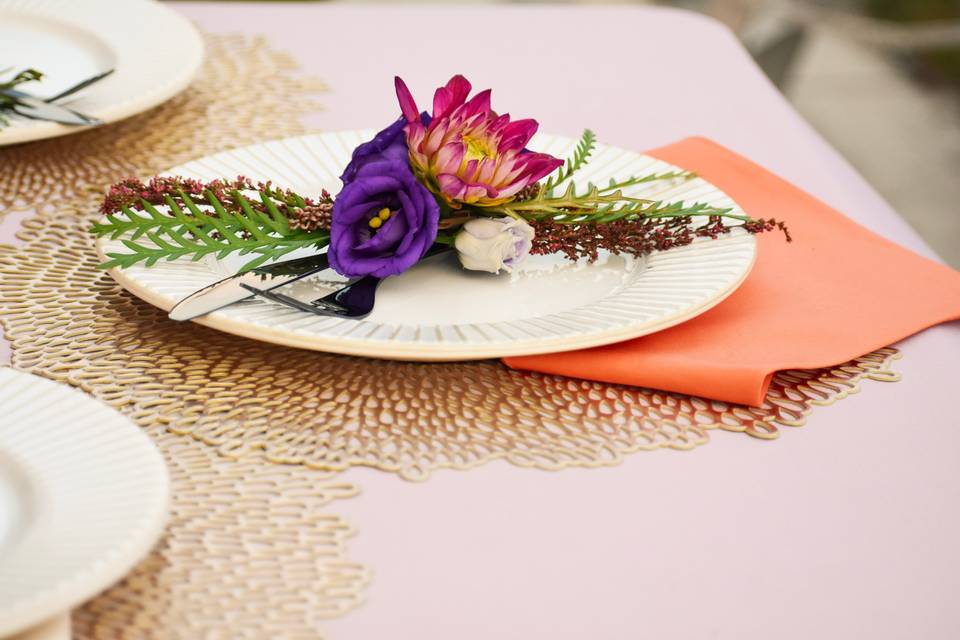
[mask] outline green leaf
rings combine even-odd
[[[568,158],[565,164],[556,176],[548,178],[547,182],[543,186],[542,192],[552,195],[552,191],[558,186],[573,176],[574,173],[587,164],[592,153],[595,147],[596,137],[594,133],[589,129],[585,129],[577,146],[576,147],[572,156]]]
[[[268,261],[275,260],[303,247],[323,248],[329,241],[329,231],[325,229],[310,231],[292,230],[287,219],[292,202],[306,203],[296,194],[285,193],[286,200],[278,199],[273,191],[260,190],[258,199],[252,201],[239,192],[231,192],[229,208],[208,189],[200,196],[191,196],[180,190],[173,194],[165,194],[161,205],[144,201],[135,209],[121,207],[121,214],[110,214],[90,227],[95,235],[119,241],[130,253],[111,253],[100,268],[125,268],[140,263],[151,265],[161,260],[189,259],[195,261],[209,255],[222,259],[232,254],[255,256],[243,268],[248,269]]]

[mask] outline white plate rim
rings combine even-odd
[[[0,637],[32,627],[93,597],[122,578],[148,553],[162,533],[168,519],[170,500],[170,481],[166,463],[150,437],[131,421],[103,403],[74,388],[3,365],[0,369],[0,403],[11,398],[10,388],[16,388],[18,393],[42,395],[47,404],[37,408],[37,421],[56,416],[58,423],[36,428],[42,422],[34,422],[32,434],[0,422],[0,452],[29,472],[32,481],[45,489],[68,482],[75,488],[101,488],[104,479],[117,481],[116,487],[128,492],[126,496],[112,495],[114,500],[135,500],[139,510],[123,531],[107,531],[111,523],[98,519],[96,513],[80,515],[81,505],[51,496],[50,503],[42,505],[54,522],[64,518],[79,523],[75,529],[53,531],[31,531],[30,527],[0,555],[0,587],[11,571],[20,576],[31,570],[18,563],[24,557],[36,559],[48,554],[52,565],[45,568],[56,575],[60,558],[51,548],[67,549],[81,528],[88,535],[103,533],[98,551],[73,564],[73,571],[46,580],[41,577],[39,588],[11,601],[0,601]],[[94,447],[122,447],[127,455],[127,477],[115,468],[113,479],[100,468],[94,474],[78,466],[65,472],[61,466],[63,451],[56,451],[59,441],[44,436],[57,435],[57,430],[84,428],[90,438],[88,455],[95,451]],[[133,471],[138,475],[135,483],[129,482]]]
[[[477,345],[444,343],[438,345],[422,342],[408,345],[342,336],[305,336],[300,333],[253,324],[232,318],[225,312],[215,312],[194,320],[198,324],[239,336],[286,346],[354,356],[411,361],[441,362],[474,360],[550,353],[602,346],[635,338],[666,329],[696,317],[722,302],[744,282],[756,261],[756,242],[754,236],[740,232],[709,241],[712,247],[726,243],[749,246],[749,259],[735,278],[714,296],[674,313],[659,317],[653,322],[592,332],[578,341],[563,336],[554,339],[534,338],[509,344],[498,342],[495,349],[488,344]],[[270,145],[281,145],[287,150],[295,142],[328,136],[350,135],[364,139],[372,137],[373,129],[315,134],[265,142],[204,157],[174,168],[164,173],[194,175],[189,168],[195,163],[242,154],[246,157]],[[109,269],[110,274],[123,288],[156,307],[168,311],[179,301],[142,283],[127,270]],[[107,246],[111,241],[100,237],[95,244],[100,260],[106,260]],[[573,144],[575,140],[558,136],[540,134],[536,140]],[[696,243],[690,246],[674,249],[661,255],[672,255],[693,249],[706,243]],[[628,154],[641,155],[601,144],[598,148],[605,148]],[[283,179],[277,176],[275,182],[282,183]],[[709,185],[718,192],[723,193],[713,185]]]
[[[127,0],[120,2],[109,0],[0,0],[0,18],[6,13],[46,19],[66,23],[120,47],[116,52],[118,59],[115,73],[100,82],[121,85],[139,77],[149,78],[149,82],[141,82],[126,100],[83,110],[86,114],[100,118],[105,126],[143,112],[161,104],[184,90],[196,77],[204,59],[204,45],[202,37],[191,22],[173,9],[153,0]],[[0,129],[0,146],[80,133],[91,128],[65,125],[46,121],[38,121]],[[178,42],[175,50],[162,58],[162,64],[143,69],[144,58],[138,52],[138,47],[148,47],[152,42],[170,38]],[[131,66],[122,57],[128,56],[135,61]],[[97,90],[95,85],[88,90],[91,94]]]
[[[355,356],[393,360],[430,362],[461,361],[554,353],[603,346],[644,336],[678,325],[700,315],[719,304],[735,291],[748,276],[756,260],[755,251],[748,268],[721,294],[696,307],[690,307],[686,312],[664,317],[660,322],[645,325],[642,331],[625,328],[594,334],[589,342],[571,345],[568,339],[559,338],[539,341],[535,344],[524,343],[511,347],[499,346],[496,354],[490,354],[490,346],[484,345],[445,348],[443,353],[424,354],[421,346],[408,348],[396,347],[386,352],[378,345],[372,345],[367,341],[346,337],[327,340],[316,338],[310,341],[297,338],[295,334],[235,320],[221,314],[210,314],[206,317],[196,318],[192,322],[237,336],[284,346]],[[143,300],[167,312],[176,304],[177,300],[165,296],[125,276],[122,269],[109,269],[109,273],[123,288]],[[98,243],[98,253],[102,261],[107,259]],[[725,242],[724,238],[715,242]]]

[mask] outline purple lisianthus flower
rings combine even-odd
[[[346,277],[359,277],[370,275],[382,278],[401,273],[415,264],[429,250],[437,236],[440,208],[431,192],[419,182],[410,168],[404,141],[400,138],[404,148],[402,158],[395,158],[391,147],[380,153],[369,154],[352,175],[334,202],[328,253],[330,266]]]
[[[373,139],[358,146],[353,151],[351,160],[341,176],[341,180],[345,186],[352,182],[361,168],[367,164],[385,159],[391,159],[398,160],[406,158],[408,153],[405,138],[404,128],[406,123],[402,117],[395,122],[378,133]]]
[[[405,132],[406,120],[402,117],[381,131],[371,140],[361,144],[354,149],[351,160],[341,176],[341,180],[345,186],[354,180],[359,169],[368,163],[383,159],[404,159],[408,157],[408,151]],[[421,117],[425,122],[430,123],[430,115],[423,111]]]

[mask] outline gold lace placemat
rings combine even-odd
[[[127,578],[73,613],[73,638],[318,638],[323,620],[357,607],[370,576],[367,569],[346,559],[346,544],[353,530],[328,508],[331,502],[356,496],[358,489],[318,470],[265,463],[261,455],[238,461],[225,458],[202,443],[173,434],[148,409],[149,403],[127,403],[125,412],[152,436],[166,459],[172,478],[171,520],[158,546]],[[150,175],[195,157],[271,138],[304,134],[299,117],[320,107],[313,95],[326,90],[319,81],[298,78],[293,60],[268,48],[264,40],[232,36],[207,36],[207,62],[198,81],[185,93],[149,112],[114,125],[65,137],[0,149],[0,215],[22,209],[39,213],[24,223],[25,234],[40,240],[17,247],[0,245],[1,277],[0,321],[13,345],[13,366],[59,380],[65,372],[103,367],[102,353],[90,357],[70,345],[71,336],[94,346],[100,338],[73,324],[73,294],[94,302],[106,283],[88,260],[76,256],[90,249],[82,240],[104,186],[129,175]],[[69,280],[72,291],[43,302],[38,288],[16,286],[24,277],[35,278],[40,290]],[[153,374],[148,368],[132,388],[148,391]],[[47,253],[53,260],[31,269],[36,252]],[[270,78],[270,92],[263,92],[262,78]],[[28,324],[40,333],[22,334]]]
[[[353,532],[345,521],[329,512],[328,503],[357,495],[356,487],[336,481],[328,474],[299,467],[267,464],[255,456],[242,461],[225,460],[210,448],[172,434],[157,424],[146,428],[165,456],[172,478],[172,519],[159,545],[124,580],[73,613],[74,638],[140,639],[145,638],[318,638],[324,619],[343,614],[359,604],[370,577],[367,568],[346,559],[346,542]]]
[[[499,459],[538,469],[612,465],[631,452],[664,447],[687,449],[706,443],[713,428],[774,439],[780,426],[800,426],[811,409],[854,393],[861,379],[895,380],[889,365],[897,352],[887,348],[833,369],[783,372],[775,376],[764,407],[748,408],[667,393],[512,371],[495,362],[430,365],[366,360],[291,349],[245,340],[196,325],[169,322],[163,313],[120,289],[97,265],[88,228],[100,193],[107,184],[129,174],[151,174],[200,155],[260,140],[302,133],[297,117],[317,107],[308,96],[323,87],[296,78],[294,64],[256,39],[208,37],[208,62],[200,80],[188,92],[153,111],[117,125],[56,140],[0,150],[0,166],[16,168],[0,177],[5,209],[36,208],[40,213],[24,222],[19,246],[0,246],[0,316],[18,368],[78,386],[129,415],[155,439],[171,467],[174,482],[173,519],[157,549],[128,578],[78,611],[73,619],[79,638],[316,637],[322,618],[342,614],[359,604],[369,573],[345,557],[348,525],[328,511],[331,502],[357,495],[357,488],[337,480],[335,472],[353,466],[371,466],[417,481],[442,468],[465,469]],[[272,78],[269,93],[261,90],[264,77]]]

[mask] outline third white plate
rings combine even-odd
[[[161,455],[144,431],[109,407],[68,386],[5,367],[0,367],[0,638],[19,631],[67,611],[119,580],[148,552],[161,533],[168,512],[169,476]]]

